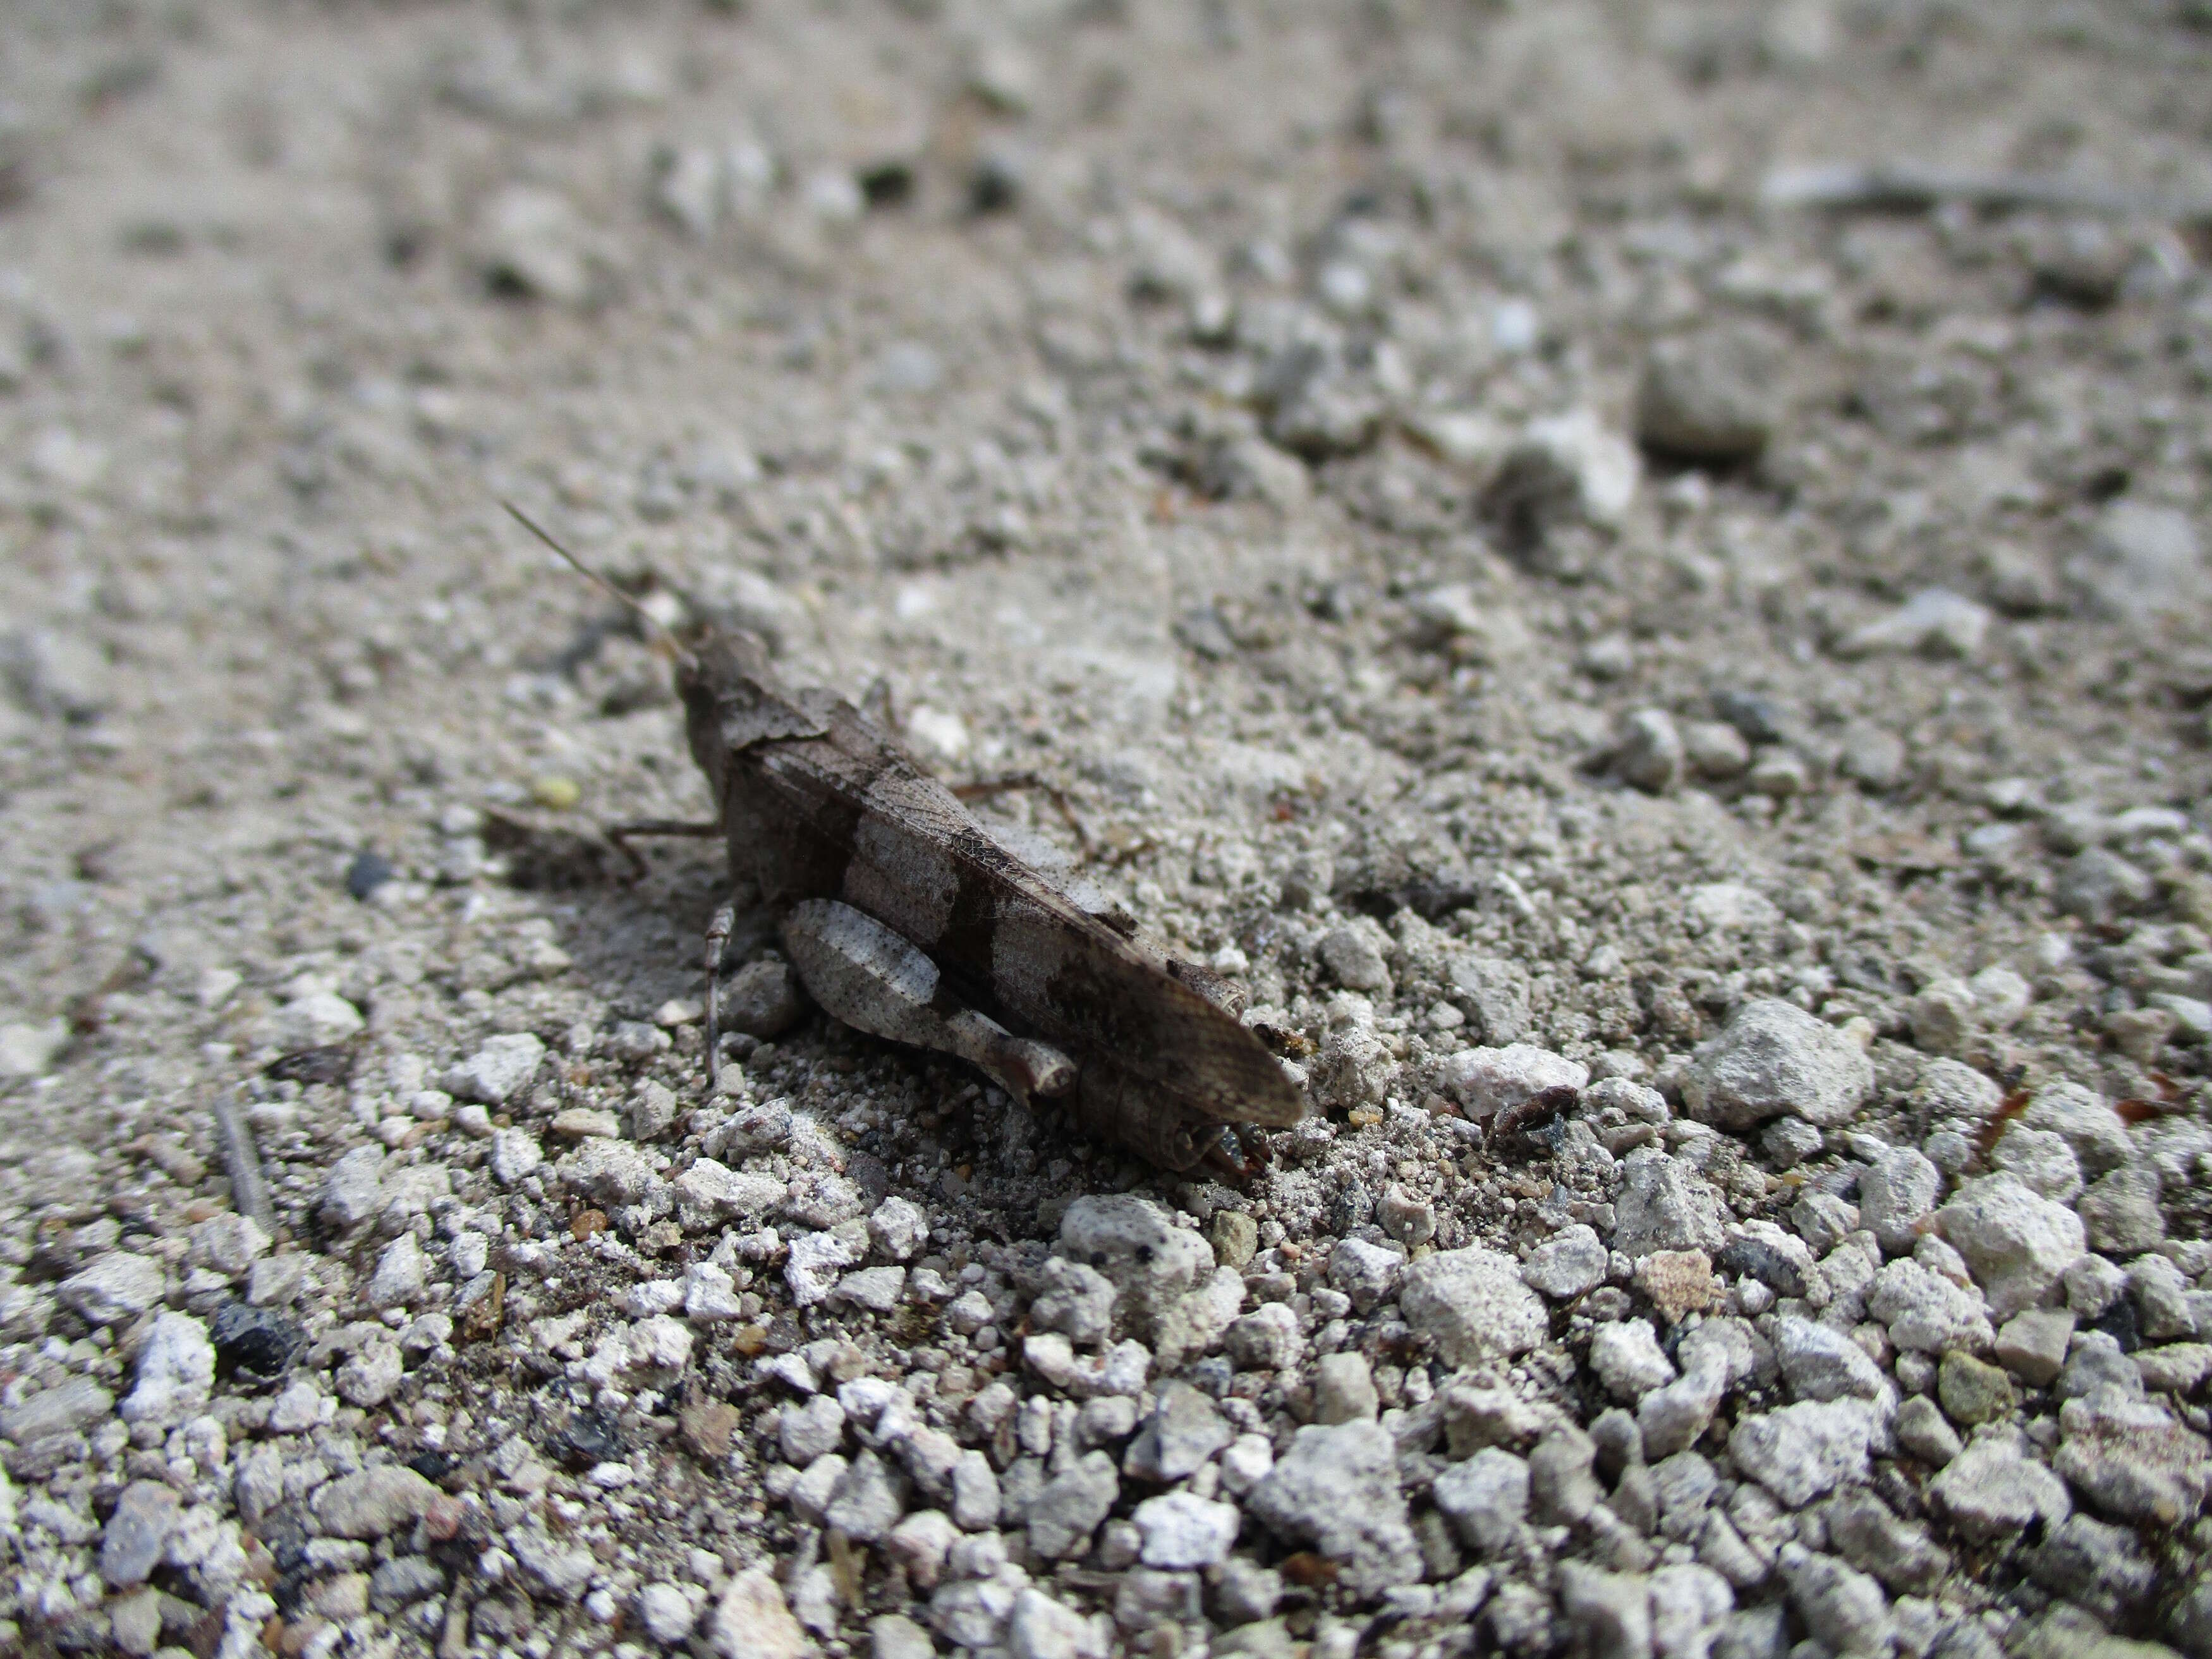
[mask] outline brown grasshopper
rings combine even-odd
[[[715,798],[714,822],[635,824],[621,833],[721,836],[736,883],[753,882],[781,917],[779,933],[800,982],[822,1007],[848,1026],[968,1060],[1019,1101],[1062,1100],[1084,1128],[1176,1172],[1210,1161],[1237,1174],[1252,1168],[1231,1126],[1290,1127],[1306,1114],[1304,1096],[1257,1035],[1240,1022],[1241,996],[1207,969],[1174,959],[1111,920],[1091,914],[991,837],[951,790],[923,771],[897,741],[834,692],[782,686],[757,636],[708,622],[672,631],[581,562],[510,503],[507,511],[565,561],[647,617],[672,653],[691,751]],[[719,975],[735,915],[726,904],[710,921],[706,938],[708,1073],[716,1063]]]

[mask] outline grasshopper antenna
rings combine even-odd
[[[512,501],[502,498],[501,504],[514,519],[568,565],[640,617],[654,636],[665,643],[684,667],[695,671],[699,667],[696,656],[679,641],[668,626],[635,598],[622,590],[600,573],[585,563]]]

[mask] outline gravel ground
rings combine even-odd
[[[2204,1082],[2212,1025],[2212,592],[2203,543],[2212,487],[2212,15],[2191,0],[1479,4],[1468,0],[816,0],[716,5],[20,3],[0,60],[0,1648],[34,1654],[916,1656],[963,1648],[1021,1659],[1582,1654],[1638,1659],[2212,1654],[2212,1268]],[[504,520],[511,495],[667,614],[712,609],[770,637],[792,678],[867,692],[948,781],[1036,775],[979,809],[1010,845],[1247,988],[1315,1103],[1241,1187],[1143,1170],[942,1061],[837,1028],[799,997],[763,917],[740,921],[735,1037],[709,1084],[696,942],[728,877],[700,843],[661,843],[628,882],[595,828],[704,808],[665,676],[637,625]]]

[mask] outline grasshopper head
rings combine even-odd
[[[826,729],[817,717],[799,708],[772,672],[765,642],[747,630],[704,621],[688,629],[679,641],[684,652],[677,660],[676,686],[685,709],[688,739],[695,758],[721,798],[730,757],[759,744],[777,739],[819,736]]]

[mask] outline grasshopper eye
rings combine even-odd
[[[1155,1252],[1151,1245],[1139,1245],[1134,1253],[1136,1259],[1140,1265],[1148,1265],[1152,1261]]]

